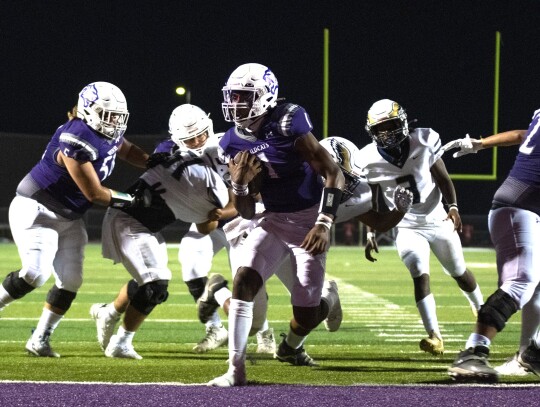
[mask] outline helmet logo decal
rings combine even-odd
[[[87,86],[80,92],[80,97],[83,101],[84,105],[84,107],[87,107],[93,104],[98,98],[98,93],[95,84],[91,84]]]
[[[270,69],[267,69],[264,74],[263,78],[267,85],[270,94],[276,94],[278,87],[278,83],[274,80],[274,76]]]

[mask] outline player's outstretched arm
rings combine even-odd
[[[475,153],[483,149],[495,147],[510,146],[520,144],[524,141],[527,130],[512,130],[500,133],[484,138],[478,139],[470,138],[469,134],[464,138],[454,140],[444,145],[442,150],[447,151],[456,148],[460,149],[453,154],[454,159],[468,154]]]

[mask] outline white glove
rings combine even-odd
[[[414,197],[412,192],[405,188],[400,186],[397,186],[394,191],[393,198],[394,204],[397,210],[402,213],[407,213],[412,206]]]
[[[476,153],[482,148],[481,140],[474,139],[470,138],[468,133],[465,138],[459,139],[454,140],[444,145],[442,148],[445,152],[451,149],[456,148],[461,149],[453,154],[453,158],[457,158],[467,154]]]

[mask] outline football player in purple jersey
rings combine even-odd
[[[518,130],[501,133],[479,140],[468,137],[446,144],[445,149],[460,147],[455,157],[490,147],[520,144],[519,151],[510,173],[495,193],[488,217],[488,222],[491,239],[495,249],[498,275],[498,288],[486,301],[479,311],[474,331],[469,337],[465,345],[465,350],[459,353],[452,365],[448,370],[449,375],[456,380],[494,382],[498,381],[499,372],[491,367],[488,361],[491,342],[504,327],[512,315],[522,308],[524,312],[523,319],[530,315],[531,319],[522,334],[522,342],[516,361],[527,370],[540,376],[539,298],[540,268],[540,257],[538,253],[538,243],[540,239],[540,109],[535,111],[527,132]],[[529,340],[528,345],[523,344],[524,340]],[[529,323],[535,321],[533,327]]]
[[[272,71],[264,65],[249,63],[240,66],[230,75],[224,87],[222,108],[225,120],[235,124],[222,138],[219,144],[229,165],[235,207],[243,218],[251,219],[255,214],[256,195],[260,195],[266,211],[258,226],[247,237],[242,248],[233,285],[233,294],[229,310],[229,369],[225,374],[210,381],[207,385],[222,387],[246,385],[246,348],[253,317],[253,299],[268,278],[273,275],[284,257],[294,264],[293,270],[295,282],[291,295],[294,316],[290,324],[290,329],[275,354],[279,360],[304,365],[312,365],[312,360],[302,347],[307,334],[330,315],[338,301],[336,289],[326,298],[322,298],[326,253],[329,243],[329,232],[337,212],[345,182],[341,170],[311,132],[312,126],[307,112],[299,105],[278,100],[278,82]],[[321,175],[326,183],[321,183]]]
[[[26,346],[27,352],[37,356],[60,357],[50,346],[49,338],[71,305],[82,283],[84,250],[88,237],[82,217],[93,204],[117,207],[127,207],[144,203],[144,195],[133,195],[109,189],[101,184],[112,172],[117,156],[137,167],[144,169],[148,154],[124,138],[129,114],[124,94],[115,85],[105,82],[95,82],[86,86],[79,94],[76,115],[57,129],[47,146],[41,159],[20,182],[9,210],[10,227],[22,262],[21,269],[8,274],[0,287],[0,309],[44,284],[53,273],[55,278],[55,285],[49,290],[41,317]]]

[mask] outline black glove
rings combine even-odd
[[[151,207],[154,200],[165,192],[166,192],[166,188],[160,188],[162,184],[158,182],[150,186],[145,182],[141,181],[137,186],[133,194],[134,199],[130,207],[142,207],[146,208]]]
[[[158,165],[164,163],[172,154],[169,152],[158,152],[150,155],[146,162],[146,168],[149,169],[153,168]]]

